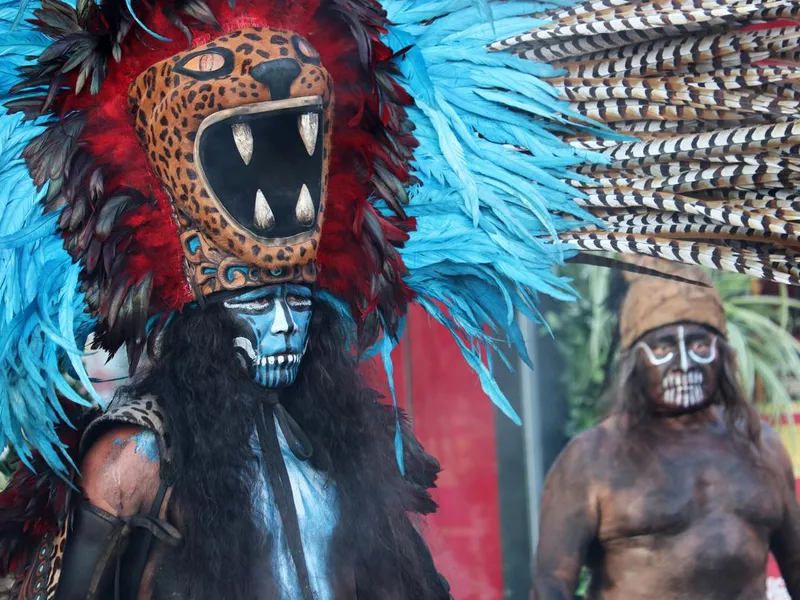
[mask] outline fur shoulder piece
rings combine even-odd
[[[134,425],[149,430],[156,434],[158,440],[162,466],[169,463],[170,449],[169,437],[166,432],[165,417],[163,411],[155,398],[151,396],[146,396],[141,398],[118,397],[113,400],[105,412],[89,424],[82,436],[80,442],[80,452],[82,456],[103,433],[114,426],[125,425]]]

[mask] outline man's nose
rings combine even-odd
[[[288,334],[294,331],[295,325],[290,311],[284,301],[277,301],[275,307],[275,317],[270,330],[272,334]]]
[[[682,341],[678,346],[678,350],[677,355],[673,363],[678,370],[683,373],[687,373],[691,365],[686,346]]]

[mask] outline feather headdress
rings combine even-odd
[[[333,112],[324,211],[319,248],[313,247],[318,290],[340,300],[355,320],[361,350],[377,346],[387,358],[410,301],[418,302],[451,330],[492,400],[516,418],[493,379],[486,355],[502,340],[523,348],[515,317],[520,312],[536,320],[538,294],[570,299],[569,284],[552,274],[552,267],[582,251],[606,250],[642,254],[747,273],[784,282],[797,283],[795,219],[798,173],[794,151],[800,143],[797,8],[789,0],[653,1],[600,0],[541,13],[541,3],[452,0],[307,0],[287,4],[265,0],[159,0],[153,3],[115,0],[0,2],[0,88],[3,98],[0,198],[4,211],[0,249],[4,269],[0,409],[0,442],[13,444],[24,461],[37,449],[51,466],[63,471],[65,452],[55,432],[63,400],[87,402],[75,392],[75,380],[92,390],[79,358],[86,334],[112,352],[125,345],[133,368],[175,311],[203,296],[214,285],[185,275],[194,248],[175,209],[186,202],[139,142],[149,135],[126,102],[131,83],[157,62],[197,48],[224,33],[250,26],[289,30],[302,36],[292,53],[310,45],[332,81]],[[247,250],[259,270],[255,275],[204,241],[198,246],[216,268],[226,265],[232,282],[257,282],[284,275]],[[260,223],[270,225],[270,211],[261,205]]]
[[[574,179],[570,182],[583,193],[575,199],[600,221],[587,226],[579,223],[562,238],[568,246],[588,252],[605,251],[640,254],[741,273],[797,285],[798,279],[796,222],[800,205],[800,162],[796,157],[800,142],[800,7],[793,0],[725,0],[719,3],[702,0],[596,0],[539,14],[549,23],[491,44],[491,50],[504,51],[560,69],[559,76],[547,80],[583,119],[571,121],[583,127],[587,118],[605,125],[608,129],[566,133],[562,138],[573,148],[602,154],[598,163],[581,167],[577,172],[592,179]]]
[[[0,188],[3,215],[3,351],[0,355],[0,444],[11,443],[26,463],[38,450],[50,466],[63,472],[67,454],[55,431],[63,399],[85,403],[70,384],[76,379],[92,390],[79,358],[87,333],[93,333],[96,344],[112,352],[126,346],[133,369],[174,313],[216,287],[201,278],[225,273],[236,286],[283,277],[286,271],[266,268],[256,248],[221,249],[213,215],[204,226],[209,239],[187,237],[183,210],[192,204],[146,144],[170,134],[138,113],[158,76],[164,79],[174,66],[151,67],[172,56],[185,68],[218,69],[215,56],[196,56],[198,47],[225,58],[212,40],[243,27],[288,30],[303,37],[274,41],[307,64],[321,64],[332,83],[333,112],[322,231],[299,251],[313,249],[317,290],[340,300],[354,318],[361,350],[377,346],[387,359],[410,301],[417,301],[450,329],[494,402],[516,419],[493,379],[486,355],[502,340],[524,347],[514,318],[519,311],[536,320],[536,296],[541,293],[568,299],[571,289],[550,269],[566,256],[554,239],[578,221],[589,224],[594,219],[573,201],[574,189],[565,181],[590,152],[572,149],[555,135],[578,115],[540,79],[558,72],[510,54],[488,54],[484,49],[497,33],[537,22],[527,17],[539,4],[492,5],[492,24],[484,3],[441,1],[308,0],[286,3],[270,0],[160,0],[153,2],[112,0],[38,1],[0,1],[2,118],[4,168]],[[197,88],[197,110],[208,112],[213,91]],[[273,223],[263,202],[257,219],[265,228]],[[257,269],[253,275],[240,260],[247,252]],[[196,252],[210,259],[210,266],[192,265]],[[145,81],[132,102],[131,84]],[[323,207],[312,206],[320,224]]]

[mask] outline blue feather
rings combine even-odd
[[[524,340],[515,318],[519,313],[536,322],[543,322],[537,304],[542,293],[566,302],[576,297],[568,281],[555,275],[552,269],[573,254],[558,243],[558,236],[582,223],[598,222],[574,202],[582,194],[563,180],[580,178],[571,170],[586,160],[604,160],[599,153],[575,151],[556,134],[577,129],[576,121],[586,129],[599,127],[580,118],[544,79],[561,74],[558,69],[505,53],[488,53],[485,45],[545,23],[530,16],[554,5],[571,5],[571,0],[552,2],[504,2],[465,0],[386,0],[382,3],[392,24],[383,40],[393,51],[407,50],[397,58],[397,81],[416,101],[406,111],[415,125],[416,148],[411,168],[418,184],[411,188],[406,212],[417,220],[417,228],[400,252],[409,270],[405,280],[422,306],[451,332],[467,362],[475,370],[486,394],[516,423],[520,421],[492,376],[491,352],[510,365],[500,348],[509,343],[527,362]]]
[[[147,33],[154,38],[160,41],[165,42],[171,42],[172,40],[157,33],[148,28],[140,19],[134,10],[132,6],[132,0],[125,0],[128,11],[131,15],[135,22]]]
[[[28,142],[43,130],[39,123],[23,121],[21,115],[8,115],[5,109],[0,109],[0,269],[0,406],[0,447],[11,444],[25,465],[31,466],[34,452],[38,452],[51,468],[63,475],[72,464],[55,430],[61,422],[69,426],[61,401],[66,400],[86,407],[99,401],[82,362],[84,333],[94,321],[86,314],[83,296],[78,290],[79,266],[72,263],[56,230],[59,212],[43,215],[41,201],[45,191],[36,191],[21,155]],[[28,63],[28,57],[40,54],[51,43],[46,37],[32,30],[27,22],[38,2],[0,0],[0,105],[9,99],[8,91],[18,80],[17,67]],[[78,392],[62,373],[71,368],[71,372],[82,384],[85,396]]]
[[[396,461],[401,474],[405,476],[405,470],[402,434],[394,382],[393,369],[393,365],[391,357],[391,352],[393,348],[393,344],[391,338],[385,334],[379,343],[381,356],[388,381],[388,385],[393,405],[395,420],[395,427],[394,448]]]

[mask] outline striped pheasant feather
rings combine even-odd
[[[564,245],[583,252],[636,253],[800,285],[800,3],[795,0],[599,0],[536,15],[548,22],[539,28],[491,44],[490,50],[506,50],[533,61],[549,63],[562,71],[549,81],[572,112],[564,115],[575,127],[560,134],[577,151],[602,155],[606,161],[581,165],[567,182],[583,193],[573,201],[596,219],[590,226],[576,220],[573,232],[560,236]],[[587,118],[605,125],[615,136],[587,127]]]
[[[565,234],[560,237],[566,245],[586,252],[615,252],[625,254],[641,254],[659,258],[731,272],[736,272],[756,277],[793,285],[800,284],[796,266],[792,263],[793,270],[787,267],[779,268],[780,260],[770,260],[773,253],[779,258],[784,257],[780,251],[762,254],[755,251],[739,250],[707,242],[678,240],[669,238],[637,234],[619,234],[608,232],[578,232],[571,234]]]
[[[714,19],[751,14],[757,10],[757,6],[736,6],[732,7],[720,7],[709,9],[696,9],[684,12],[678,11],[659,14],[639,14],[634,13],[624,17],[586,21],[576,25],[567,25],[555,24],[535,30],[531,35],[531,41],[578,36],[587,36],[611,34],[629,30],[644,30],[674,26],[680,27],[685,25],[706,22]]]
[[[628,100],[633,100],[632,106],[664,105],[671,107],[690,107],[703,110],[736,111],[743,113],[769,113],[777,116],[800,117],[800,101],[781,97],[775,95],[721,90],[698,90],[689,88],[678,91],[631,85],[626,82],[620,85],[563,87],[560,91],[561,99],[575,101],[571,107],[580,111],[598,110],[602,107],[626,105]],[[679,120],[691,119],[697,117],[684,117]],[[618,118],[616,120],[626,120],[630,118]],[[718,119],[725,120],[721,115]]]
[[[613,189],[593,191],[584,198],[576,198],[576,202],[583,207],[606,210],[608,215],[625,215],[631,210],[644,209],[648,214],[659,215],[675,214],[702,217],[717,224],[750,229],[756,231],[780,234],[794,234],[793,224],[785,219],[783,215],[778,216],[772,212],[761,212],[756,208],[729,206],[723,203],[707,202],[689,196],[657,191],[642,192],[631,188],[618,188]],[[794,210],[786,210],[786,216],[794,216]],[[601,214],[595,212],[596,217]]]
[[[571,77],[550,78],[549,83],[557,89],[586,88],[626,88],[630,87],[666,91],[683,91],[690,87],[705,90],[735,90],[760,87],[778,82],[785,83],[796,81],[800,84],[800,67],[781,66],[775,67],[726,68],[707,74],[692,76],[677,76],[656,78],[638,77],[589,78]],[[776,86],[791,97],[796,93],[790,89]]]
[[[784,231],[762,230],[733,225],[723,224],[703,216],[665,213],[619,214],[608,214],[601,211],[589,211],[595,216],[603,219],[605,226],[602,230],[609,230],[618,233],[626,233],[660,235],[667,235],[678,238],[701,237],[705,238],[737,235],[752,238],[761,238],[773,242],[787,241],[795,236],[796,232],[793,224],[788,223],[783,227]],[[591,225],[588,229],[593,230]],[[700,236],[696,234],[705,234]]]

